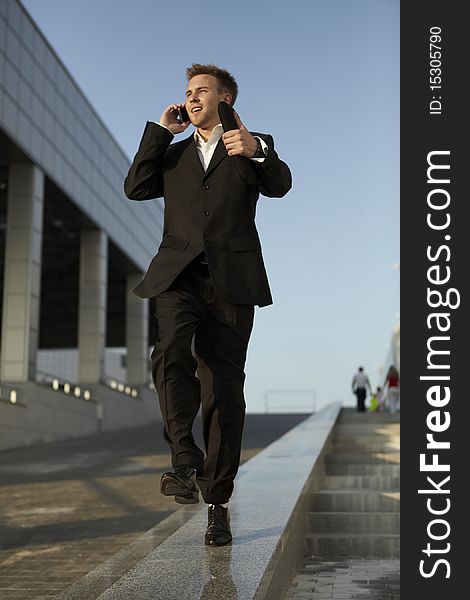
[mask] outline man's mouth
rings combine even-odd
[[[191,109],[191,113],[200,112],[202,109],[202,107],[200,106],[196,106]]]

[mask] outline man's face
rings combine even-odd
[[[196,75],[189,80],[187,85],[185,106],[192,124],[197,128],[206,129],[212,128],[220,122],[218,114],[218,103],[222,100],[231,100],[231,94],[218,90],[218,81],[215,76],[205,75]]]

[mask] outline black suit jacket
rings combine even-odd
[[[260,193],[269,197],[283,197],[292,186],[291,174],[287,165],[280,160],[274,148],[273,138],[268,134],[251,133],[262,138],[268,146],[268,156],[260,163],[241,157],[243,179],[234,157],[228,156],[221,138],[218,143],[206,172],[201,164],[193,135],[170,145],[173,137],[170,131],[148,120],[137,152],[124,183],[125,195],[132,200],[144,200],[165,197],[163,236],[160,246],[143,279],[132,292],[143,298],[155,296],[168,288],[177,275],[198,255],[205,249],[210,272],[216,290],[226,302],[265,306],[273,303],[263,260],[261,246],[255,223],[256,204]]]

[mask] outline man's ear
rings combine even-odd
[[[229,92],[225,92],[224,95],[223,100],[229,104],[231,106],[233,106],[232,101],[232,96]]]

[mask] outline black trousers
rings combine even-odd
[[[226,303],[216,293],[207,265],[200,262],[199,257],[185,268],[167,290],[156,296],[155,313],[157,324],[157,338],[152,354],[152,372],[164,423],[163,435],[170,447],[173,469],[182,464],[190,465],[197,469],[197,480],[205,503],[226,503],[233,492],[233,483],[239,467],[246,404],[243,391],[245,378],[244,369],[248,344],[254,321],[254,305]],[[195,442],[192,432],[193,423],[201,405],[204,441],[206,456]],[[192,349],[194,339],[194,355]]]
[[[361,412],[365,412],[365,401],[367,393],[366,388],[358,387],[355,392],[357,399],[357,411]]]

